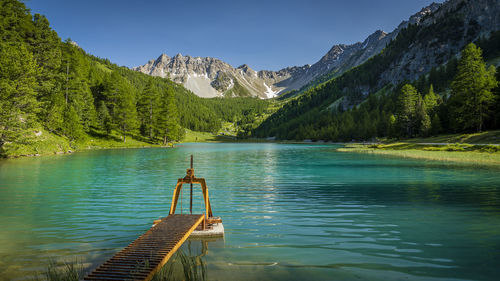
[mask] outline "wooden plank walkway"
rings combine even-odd
[[[153,227],[142,235],[121,251],[115,255],[84,278],[84,280],[150,280],[153,276],[169,259],[203,220],[205,215],[173,214],[163,219]]]

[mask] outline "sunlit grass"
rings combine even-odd
[[[58,153],[63,153],[68,151],[72,149],[69,144],[68,140],[64,137],[59,136],[52,134],[47,131],[40,128],[31,132],[26,136],[22,142],[15,143],[7,143],[2,147],[3,149],[0,153],[2,155],[5,157],[10,157],[29,156],[48,155]]]
[[[211,133],[207,132],[201,132],[193,131],[186,129],[185,137],[183,138],[182,142],[206,142],[215,141],[215,135]]]
[[[410,143],[393,143],[391,144],[363,145],[359,144],[350,144],[336,150],[338,151],[345,152],[354,152],[396,156],[400,157],[421,159],[447,161],[468,163],[487,164],[500,165],[500,146],[486,145],[483,146],[463,144],[435,145],[429,145]]]
[[[500,130],[494,130],[492,131],[487,131],[479,133],[463,134],[446,134],[432,137],[424,138],[416,138],[404,140],[405,142],[410,143],[458,143],[481,144],[500,144]]]

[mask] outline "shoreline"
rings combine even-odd
[[[197,141],[189,140],[171,144],[166,146],[155,144],[149,144],[133,139],[134,141],[128,145],[121,142],[108,142],[109,146],[90,145],[88,143],[77,146],[74,150],[60,151],[54,151],[36,154],[18,155],[0,158],[0,159],[14,159],[32,157],[63,155],[68,155],[79,152],[99,150],[118,149],[162,148],[175,148],[176,145],[181,145],[187,143],[263,143],[286,144],[327,145],[342,145],[335,151],[342,152],[361,153],[383,155],[404,158],[427,160],[481,165],[500,166],[500,149],[499,144],[477,144],[473,145],[464,143],[451,144],[449,143],[420,143],[408,142],[381,144],[373,143],[348,143],[316,141],[271,140],[265,139],[240,139],[218,136],[220,138],[199,140]]]
[[[361,153],[383,155],[404,158],[427,160],[436,161],[458,163],[484,165],[500,167],[500,153],[498,149],[494,149],[487,145],[450,144],[437,145],[402,143],[397,143],[393,144],[368,145],[364,144],[346,144],[342,147],[335,150],[341,152]]]

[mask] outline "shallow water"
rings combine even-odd
[[[107,259],[150,227],[153,220],[167,215],[176,179],[183,176],[189,164],[189,155],[194,154],[196,175],[207,180],[214,215],[222,216],[226,233],[225,239],[207,243],[208,250],[203,258],[208,267],[208,279],[216,280],[496,280],[500,274],[500,169],[380,156],[336,152],[333,145],[243,144],[186,144],[173,149],[158,148],[91,151],[70,155],[4,160],[0,160],[0,280],[22,279],[44,269],[50,259],[71,261],[77,259],[91,269]],[[195,212],[200,213],[203,208],[199,189],[195,189]],[[188,192],[183,195],[184,214],[189,210]],[[200,249],[201,241],[192,241],[191,246]]]

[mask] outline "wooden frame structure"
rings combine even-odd
[[[154,225],[146,232],[128,246],[86,276],[83,280],[151,280],[155,273],[164,265],[191,234],[201,225],[201,230],[205,230],[212,224],[222,222],[221,218],[213,216],[208,194],[208,189],[204,178],[197,178],[194,176],[193,159],[191,155],[191,168],[187,170],[186,176],[179,179],[175,188],[169,215],[165,218],[154,221]],[[178,199],[184,183],[191,185],[191,190],[190,211],[192,211],[192,184],[200,184],[202,189],[205,205],[205,214],[175,214]]]
[[[204,178],[196,178],[194,175],[194,170],[195,169],[191,168],[187,170],[185,178],[179,178],[175,188],[173,196],[170,210],[169,215],[175,214],[176,209],[178,200],[180,195],[183,184],[200,184],[202,190],[205,206],[205,220],[207,220],[213,216],[208,193],[208,189]]]

